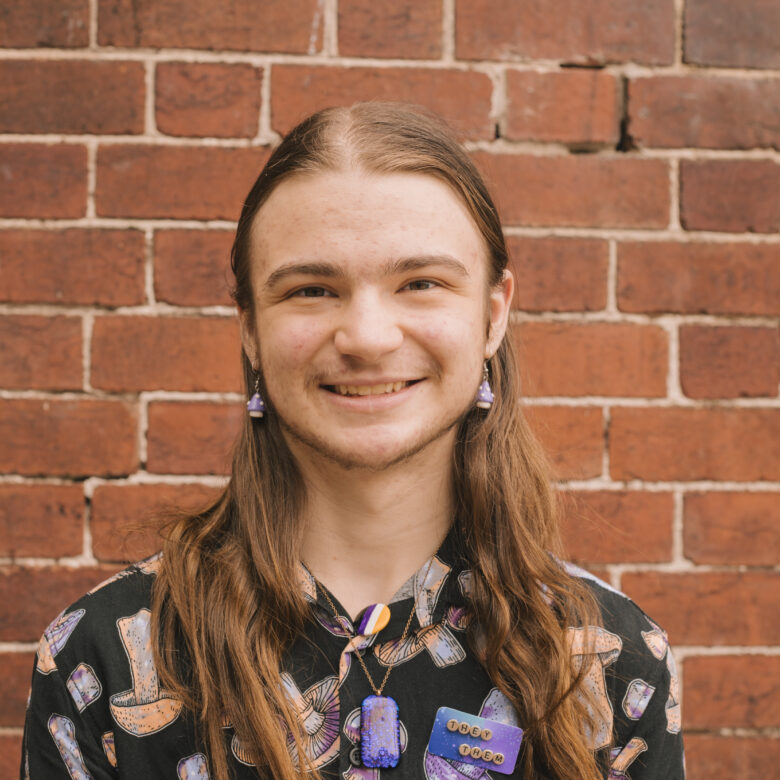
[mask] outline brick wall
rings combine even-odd
[[[780,239],[780,90],[779,7],[774,0],[408,0],[5,0],[0,11],[0,634],[0,778],[14,776],[32,654],[43,626],[67,603],[120,563],[154,548],[152,531],[128,532],[162,504],[197,502],[222,482],[229,444],[241,410],[236,324],[227,292],[227,252],[243,196],[279,135],[316,107],[369,98],[401,99],[426,105],[450,119],[491,181],[505,221],[519,286],[512,326],[519,332],[529,411],[558,468],[571,555],[631,594],[669,630],[681,662],[690,778],[769,777],[780,759],[776,699],[780,638],[776,613],[780,479]]]

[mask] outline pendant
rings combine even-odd
[[[398,765],[400,758],[400,731],[397,702],[391,697],[370,695],[363,700],[361,710],[360,737],[361,759],[363,766],[370,768],[392,768]]]

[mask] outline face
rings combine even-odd
[[[483,361],[495,352],[505,331],[512,293],[511,275],[489,290],[487,249],[468,211],[450,187],[435,177],[418,174],[371,174],[350,170],[291,177],[277,187],[260,210],[252,227],[252,281],[255,307],[254,318],[241,316],[244,349],[255,367],[262,370],[269,397],[294,454],[323,458],[347,468],[382,469],[423,452],[437,452],[449,460],[454,444],[455,426],[472,406],[482,377]]]

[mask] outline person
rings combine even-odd
[[[508,322],[514,288],[498,213],[477,171],[446,125],[422,111],[396,104],[368,103],[319,111],[292,130],[276,148],[248,195],[238,222],[232,257],[249,411],[235,447],[229,484],[209,507],[168,519],[162,553],[125,570],[65,610],[45,631],[37,654],[24,738],[22,778],[346,778],[456,780],[460,778],[679,778],[683,776],[678,682],[666,634],[626,597],[561,559],[554,498],[543,456],[523,417]]]

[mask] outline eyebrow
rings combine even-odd
[[[460,261],[449,255],[420,255],[387,261],[382,267],[381,271],[383,275],[388,276],[396,275],[424,269],[431,266],[443,266],[465,278],[470,276],[466,266]],[[272,272],[262,287],[267,290],[272,288],[285,278],[295,275],[324,277],[325,278],[344,278],[346,275],[340,266],[327,262],[293,262],[281,266]]]

